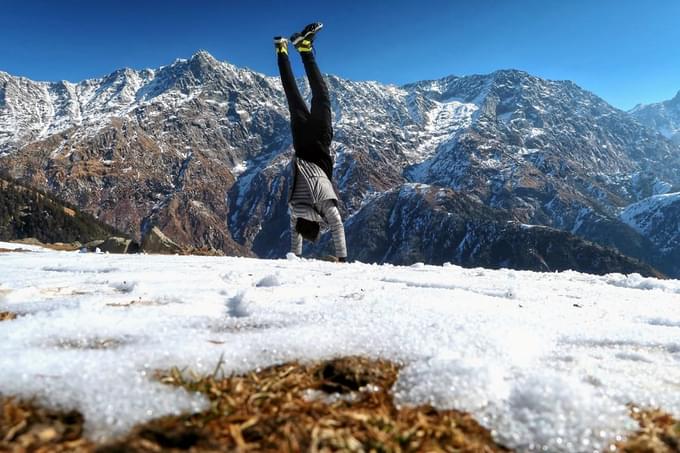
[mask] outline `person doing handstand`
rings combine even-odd
[[[290,41],[300,54],[312,93],[311,109],[308,108],[299,91],[293,74],[288,56],[288,39],[278,36],[274,40],[282,83],[289,107],[291,127],[295,154],[292,161],[293,176],[289,198],[289,205],[291,232],[291,251],[299,257],[302,252],[303,238],[314,242],[318,240],[322,224],[327,225],[331,230],[337,261],[346,262],[347,253],[344,229],[338,207],[338,198],[332,184],[333,160],[331,153],[331,145],[333,134],[331,115],[331,105],[328,88],[318,68],[313,51],[313,40],[322,27],[322,23],[314,23],[305,27],[302,31],[291,36]]]

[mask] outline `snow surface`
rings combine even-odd
[[[539,450],[559,452],[600,451],[635,427],[625,405],[631,402],[680,414],[680,282],[614,274],[600,277],[577,273],[538,273],[507,270],[464,269],[456,266],[339,264],[300,259],[264,260],[240,258],[91,254],[47,251],[0,254],[0,310],[20,314],[16,320],[0,322],[0,394],[33,397],[51,407],[79,409],[85,416],[88,435],[101,440],[125,433],[135,424],[158,416],[208,408],[205,397],[153,381],[154,370],[182,367],[201,373],[213,373],[222,356],[224,373],[243,372],[293,360],[309,361],[358,354],[400,361],[405,365],[392,392],[400,405],[427,403],[471,412],[501,442],[524,451]]]

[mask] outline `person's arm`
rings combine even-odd
[[[331,231],[335,250],[335,254],[339,261],[343,262],[346,261],[347,256],[347,252],[344,228],[338,208],[333,200],[326,200],[320,204],[323,215]]]
[[[298,256],[302,256],[302,250],[303,240],[302,236],[296,230],[295,226],[296,222],[296,218],[291,215],[290,218],[290,224],[291,246],[291,252]]]

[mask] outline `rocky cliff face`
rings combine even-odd
[[[201,51],[192,57],[155,70],[121,70],[103,78],[74,84],[34,82],[0,72],[0,162],[14,176],[55,193],[113,225],[138,237],[157,224],[172,240],[196,247],[209,246],[234,254],[280,255],[286,250],[288,165],[292,152],[285,100],[279,81],[220,61]],[[613,246],[643,260],[655,253],[642,233],[618,219],[620,208],[680,185],[680,147],[570,82],[546,81],[519,71],[499,71],[488,75],[453,77],[398,87],[369,82],[352,82],[329,75],[335,131],[335,181],[342,195],[341,211],[350,222],[371,211],[382,193],[400,191],[414,182],[457,191],[519,223],[545,225]],[[381,249],[386,260],[397,260],[388,250],[402,247],[398,240],[415,247],[422,239],[392,238]],[[348,224],[348,247],[362,249],[365,234]],[[435,218],[425,210],[412,222],[427,224]],[[420,261],[436,261],[434,249]]]

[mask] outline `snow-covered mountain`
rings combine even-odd
[[[233,241],[225,220],[228,214],[227,194],[245,160],[282,149],[287,128],[280,90],[271,79],[218,61],[205,52],[199,52],[189,60],[178,60],[171,65],[151,71],[121,70],[101,79],[85,81],[61,91],[62,83],[38,83],[2,74],[0,81],[4,93],[0,126],[5,138],[0,143],[0,151],[6,155],[4,162],[12,174],[54,192],[95,214],[101,219],[137,236],[155,223],[181,242],[209,245],[232,253],[247,254],[248,249]],[[40,112],[26,106],[44,106]],[[26,124],[39,124],[30,130]]]
[[[595,274],[615,272],[627,274],[634,273],[650,276],[658,276],[657,272],[649,266],[560,230],[548,227],[522,224],[514,221],[507,211],[485,206],[473,196],[449,189],[417,184],[405,184],[395,189],[376,195],[366,207],[350,218],[346,225],[347,236],[354,238],[355,257],[362,262],[388,262],[396,264],[423,262],[442,264],[453,261],[467,267],[497,268],[501,267],[552,272],[573,269]],[[328,234],[318,248],[322,250],[331,239]]]
[[[76,84],[35,82],[0,72],[0,158],[12,175],[52,191],[123,230],[139,236],[155,224],[176,241],[219,248],[231,253],[279,256],[286,251],[288,167],[292,149],[284,96],[278,80],[219,61],[203,51],[157,70],[119,70],[106,77]],[[560,229],[619,249],[632,256],[650,261],[649,240],[617,218],[621,207],[680,185],[680,147],[571,82],[547,81],[519,71],[506,70],[488,74],[420,82],[399,87],[370,82],[353,82],[329,75],[335,125],[335,180],[341,192],[343,216],[350,220],[379,200],[379,195],[412,183],[457,190],[492,208],[503,210],[516,222]],[[350,253],[359,236],[348,235]],[[414,222],[429,222],[431,217],[425,214]]]
[[[680,274],[680,193],[671,193],[651,197],[634,204],[625,209],[620,216],[623,221],[652,241],[661,254],[672,267],[671,273],[675,275]]]
[[[638,105],[629,112],[643,124],[656,130],[666,137],[680,144],[680,90],[674,98],[663,102],[645,105]]]

